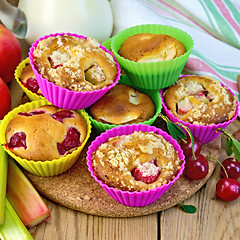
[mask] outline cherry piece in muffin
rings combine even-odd
[[[132,174],[134,178],[138,181],[141,181],[147,184],[148,184],[152,183],[156,181],[160,174],[160,171],[158,166],[157,165],[156,160],[152,159],[154,160],[152,160],[148,162],[142,163],[144,164],[139,164],[137,167],[132,170]]]
[[[22,158],[37,161],[44,161],[56,159],[70,153],[79,147],[85,139],[87,131],[87,126],[85,121],[81,115],[74,111],[62,109],[52,105],[46,105],[27,112],[20,113],[10,121],[7,127],[5,135],[6,136],[7,146],[13,153]]]
[[[30,64],[29,64],[24,68],[23,69],[20,78],[20,80],[24,87],[26,87],[26,88],[34,93],[39,94],[37,95],[42,95],[42,94],[36,79]]]

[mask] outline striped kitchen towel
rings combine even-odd
[[[184,74],[186,73],[211,76],[219,80],[229,87],[236,95],[240,99],[238,84],[238,75],[240,75],[240,0],[234,0],[167,0],[138,0],[159,14],[159,18],[161,19],[161,23],[179,28],[189,33],[192,37],[194,41],[194,47],[190,56],[184,69]]]

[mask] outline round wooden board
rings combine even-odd
[[[117,202],[109,196],[91,176],[87,168],[86,161],[86,152],[91,141],[98,135],[93,131],[89,140],[76,163],[65,173],[54,177],[41,177],[30,174],[32,173],[25,172],[29,179],[40,193],[49,199],[59,204],[71,209],[94,215],[110,217],[131,217],[147,215],[153,213],[167,209],[188,198],[198,191],[203,186],[213,173],[216,163],[213,159],[209,161],[209,174],[202,180],[197,181],[195,180],[191,180],[184,176],[181,176],[170,189],[155,202],[145,207],[131,207],[125,206]],[[220,153],[221,143],[220,136],[212,142],[204,145],[201,154],[207,156],[210,149],[212,157],[218,158]],[[165,124],[158,118],[154,125],[165,130],[166,128]]]

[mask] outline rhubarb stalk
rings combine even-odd
[[[1,145],[0,148],[0,226],[4,223],[5,211],[5,204],[6,194],[7,178],[8,158],[7,154],[2,147]]]
[[[10,202],[20,218],[26,227],[30,228],[46,220],[50,216],[50,212],[48,208],[36,190],[27,178],[22,172],[19,168],[14,162],[13,160],[9,159],[8,169],[7,190],[7,197]]]
[[[4,224],[0,226],[0,239],[3,240],[17,239],[18,240],[33,240],[33,238],[18,216],[13,208],[7,199],[6,198],[5,213],[5,219]]]

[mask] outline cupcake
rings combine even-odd
[[[153,126],[138,124],[121,126],[110,129],[103,133],[92,142],[87,151],[87,163],[92,176],[104,189],[107,193],[117,201],[125,205],[135,207],[144,206],[150,204],[158,199],[179,177],[182,174],[185,164],[183,152],[177,142],[169,135],[165,132]]]
[[[98,131],[98,132],[102,132],[108,129],[121,125],[138,123],[147,124],[151,125],[156,119],[162,108],[161,103],[160,93],[157,91],[145,90],[134,86],[129,80],[126,75],[121,75],[121,78],[118,84],[115,86],[107,93],[95,103],[86,110],[93,125]]]
[[[0,126],[1,130],[0,140],[3,145],[5,150],[24,168],[28,171],[36,175],[43,176],[52,176],[57,175],[66,171],[74,164],[82,150],[90,135],[91,127],[90,122],[86,115],[82,112],[78,113],[71,110],[61,109],[52,105],[46,101],[35,101],[27,103],[16,108],[9,112],[2,121]]]
[[[235,120],[238,114],[239,108],[238,100],[231,91],[231,90],[218,81],[208,76],[187,75],[182,77],[173,85],[162,91],[162,99],[165,112],[169,119],[174,122],[180,122],[189,128],[194,136],[198,138],[202,144],[210,142],[216,138],[221,133],[215,129],[220,128],[224,129],[234,120]]]
[[[91,105],[95,102],[118,82],[120,75],[120,71],[119,66],[112,54],[96,40],[75,34],[65,33],[56,33],[41,38],[32,45],[29,54],[30,63],[37,80],[40,88],[45,98],[55,105],[62,108],[75,110],[85,108]]]
[[[29,58],[27,58],[21,62],[18,66],[15,71],[15,78],[17,82],[26,94],[31,101],[38,100],[43,100],[45,99],[42,94],[37,82],[36,78],[31,67],[29,60]]]
[[[118,61],[133,84],[144,89],[161,89],[169,86],[176,82],[184,67],[193,47],[193,41],[190,35],[179,29],[169,26],[154,24],[148,24],[144,25],[140,25],[128,28],[120,32],[113,37],[111,44],[112,50]]]

